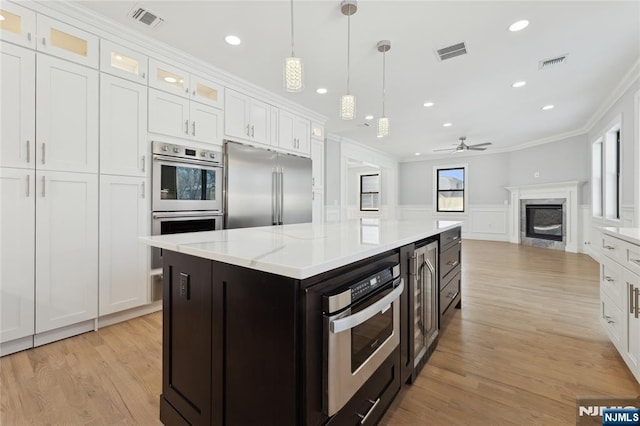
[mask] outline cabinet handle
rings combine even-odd
[[[45,144],[43,141],[42,146],[42,164],[45,164]]]
[[[639,318],[640,312],[640,288],[636,288],[635,291],[635,317],[636,319]]]
[[[611,324],[615,323],[615,321],[611,319],[613,318],[609,316],[604,316],[604,317],[607,322],[607,323]]]
[[[254,125],[251,125],[251,137],[254,137]]]
[[[246,127],[246,132],[247,136],[250,136],[250,126],[248,123]]]
[[[27,178],[26,181],[27,185],[26,196],[28,199],[30,196],[30,176],[28,173],[26,177]]]
[[[44,198],[46,196],[45,185],[45,178],[43,175],[42,180],[42,197]]]
[[[143,155],[142,158],[142,171],[143,173],[146,172],[146,155]]]
[[[196,90],[193,90],[192,94],[194,95],[192,96],[196,96]]]
[[[360,424],[364,424],[370,415],[374,410],[380,401],[382,399],[378,398],[374,401],[372,400],[368,400],[372,405],[365,415],[363,415],[359,413],[357,413],[358,417],[361,419]]]
[[[632,262],[636,263],[636,264],[640,265],[640,259],[636,259],[630,258],[629,260]]]
[[[146,197],[145,188],[145,184],[143,181],[141,184],[141,198],[145,199],[144,198]]]
[[[185,88],[185,93],[188,94],[189,94],[189,88]]]
[[[44,37],[43,36],[42,41],[43,46],[46,46],[46,38]]]
[[[451,261],[447,262],[447,266],[451,266],[453,267],[457,266],[458,262],[457,260],[455,261]]]
[[[614,250],[615,248],[614,246],[608,245],[604,245],[604,249],[610,250]]]
[[[315,179],[316,178],[312,177],[312,186],[315,186]]]
[[[612,277],[608,276],[604,276],[604,280],[608,282],[614,282],[614,279]]]
[[[146,74],[144,71],[141,75],[142,79],[145,79],[146,78]]]
[[[189,133],[188,124],[189,120],[185,120],[185,134],[188,135]]]
[[[196,123],[194,120],[192,123],[192,136],[196,136]]]
[[[635,313],[637,316],[637,313],[635,307],[634,308],[635,296],[634,286],[633,284],[629,284],[629,301],[630,313],[633,314]]]
[[[30,163],[30,141],[28,140],[26,141],[27,149],[27,154],[26,159],[27,163]]]
[[[31,32],[28,32],[27,34],[27,38],[30,43],[32,38]]]

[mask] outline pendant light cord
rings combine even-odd
[[[383,51],[383,67],[382,96],[382,116],[385,117],[385,91],[386,71],[386,51],[387,50]]]
[[[294,49],[294,17],[293,4],[293,0],[291,0],[290,4],[291,22],[291,56],[295,58]]]
[[[348,35],[347,56],[347,94],[349,94],[350,80],[350,22],[351,12],[349,11],[350,12],[348,16]]]

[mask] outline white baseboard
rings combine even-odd
[[[40,346],[70,337],[95,330],[95,320],[90,320],[41,333],[34,335],[34,347]]]
[[[0,357],[22,351],[28,349],[33,348],[34,344],[34,340],[32,335],[26,337],[0,343]]]
[[[156,301],[149,304],[104,316],[98,318],[98,328],[106,327],[115,324],[162,310],[162,300]]]

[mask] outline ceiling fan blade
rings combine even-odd
[[[482,151],[486,150],[488,148],[473,146],[469,146],[467,149],[469,150]]]
[[[444,149],[441,149],[433,150],[433,152],[450,151],[454,151],[457,149],[453,148],[448,148]]]
[[[491,142],[487,142],[485,143],[476,144],[472,145],[467,145],[470,147],[478,147],[492,145],[492,143]]]

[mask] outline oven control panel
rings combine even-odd
[[[206,150],[179,145],[167,143],[159,141],[153,141],[153,153],[158,155],[169,156],[178,158],[205,161],[211,163],[220,163],[222,160],[222,151]]]
[[[394,277],[399,276],[399,264],[386,269],[361,280],[356,283],[349,286],[351,291],[351,298],[352,302],[357,300],[368,294],[376,289],[380,286],[392,280]]]

